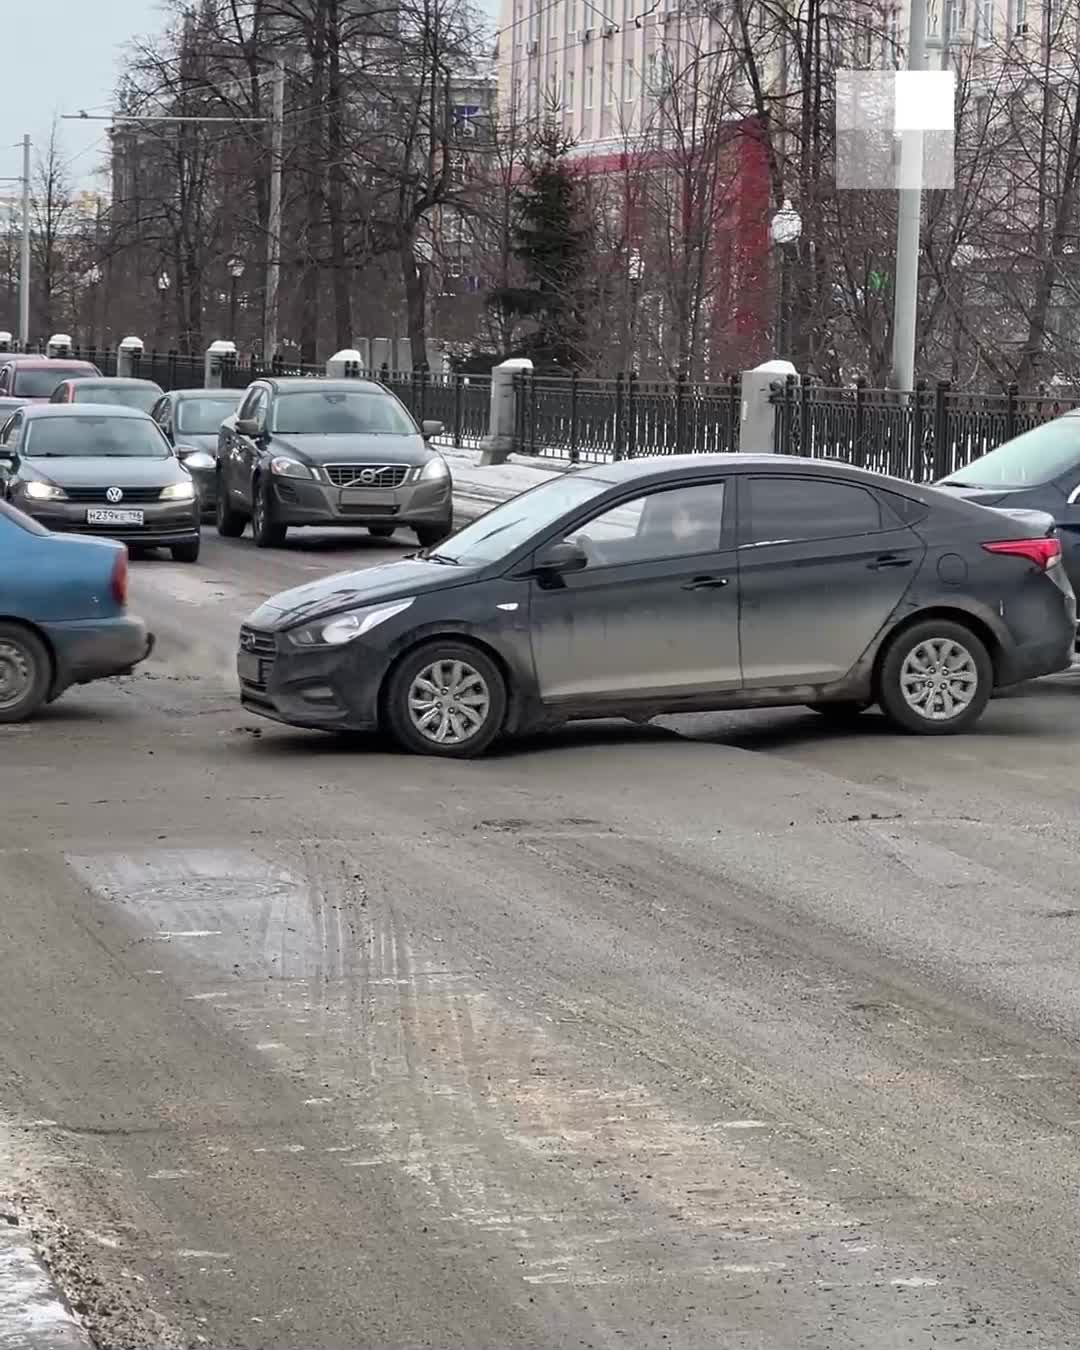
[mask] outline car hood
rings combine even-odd
[[[420,436],[368,435],[292,435],[273,433],[271,449],[273,453],[296,454],[317,464],[363,462],[373,462],[419,465],[426,463],[433,453]]]
[[[175,458],[159,459],[136,457],[104,456],[41,457],[37,459],[30,455],[20,461],[20,474],[25,477],[27,472],[64,488],[97,487],[118,484],[128,487],[159,487],[183,480],[186,474]]]
[[[457,565],[441,564],[416,558],[406,558],[351,572],[335,574],[273,596],[252,613],[246,622],[258,629],[282,629],[331,614],[391,599],[456,587],[473,578],[475,570]]]

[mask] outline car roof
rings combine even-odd
[[[44,403],[28,406],[21,409],[27,417],[36,420],[46,417],[71,417],[107,415],[119,418],[137,419],[153,421],[149,414],[143,410],[117,404],[85,402],[83,403]]]
[[[146,387],[161,390],[157,382],[151,380],[131,377],[123,377],[89,374],[85,375],[72,376],[61,383],[86,383],[105,384],[111,388]]]
[[[246,394],[246,389],[240,389],[205,387],[189,388],[168,391],[171,397],[178,402],[194,398],[221,397],[233,397],[239,401]]]
[[[25,360],[21,356],[16,362],[0,360],[0,367],[6,364],[15,364],[33,369],[46,369],[57,366],[85,370],[88,375],[99,379],[93,363],[76,358],[36,356]]]
[[[664,476],[669,473],[694,471],[702,475],[718,471],[751,471],[757,473],[794,473],[813,476],[821,475],[850,477],[853,481],[873,483],[892,490],[915,489],[917,485],[859,468],[840,460],[755,452],[665,455],[636,458],[582,467],[577,473],[614,484]]]
[[[359,390],[371,392],[391,393],[386,388],[377,382],[359,378],[309,377],[281,377],[267,376],[260,378],[259,382],[268,384],[277,392],[296,392],[304,390],[343,392]]]

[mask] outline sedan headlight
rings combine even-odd
[[[39,501],[65,499],[66,495],[63,489],[50,483],[38,480],[30,480],[23,483],[22,488],[24,495],[31,500]]]
[[[440,455],[436,455],[421,467],[417,477],[421,481],[435,481],[448,479],[450,475],[450,470],[444,458]]]
[[[278,476],[294,478],[311,478],[315,476],[313,470],[307,465],[290,457],[282,456],[271,460],[270,466],[272,473]]]
[[[190,481],[174,483],[163,488],[160,494],[160,501],[190,501],[195,499],[195,485]]]
[[[382,605],[353,611],[311,624],[290,632],[288,636],[295,645],[306,647],[329,645],[343,645],[367,633],[380,624],[405,611],[414,603],[414,596]]]

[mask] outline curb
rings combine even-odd
[[[0,1231],[0,1345],[18,1347],[28,1350],[93,1350],[91,1339],[66,1306],[44,1267],[18,1228],[2,1227]]]

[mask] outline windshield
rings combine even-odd
[[[340,435],[373,434],[418,435],[417,428],[402,407],[391,395],[377,391],[305,391],[281,393],[275,401],[272,431],[281,434],[303,434]]]
[[[114,457],[166,459],[172,452],[160,429],[152,421],[104,414],[99,416],[88,415],[43,417],[29,420],[26,432],[23,453],[27,458],[74,457]]]
[[[149,412],[164,392],[156,386],[127,386],[113,385],[107,382],[95,383],[79,381],[74,387],[74,401],[84,403],[111,404],[129,407]]]
[[[530,490],[493,509],[439,545],[436,556],[441,560],[471,566],[487,564],[507,555],[556,522],[566,513],[607,491],[612,486],[608,482],[582,475],[566,474]]]
[[[14,367],[14,375],[13,394],[27,398],[49,398],[61,382],[68,378],[80,376],[87,373],[86,367],[74,368],[58,364],[54,367],[25,369],[19,366]]]
[[[1080,417],[1071,416],[1059,418],[1035,428],[1001,445],[948,477],[946,483],[965,487],[1007,488],[1036,486],[1051,482],[1071,469],[1080,468]]]
[[[217,433],[223,421],[235,412],[243,395],[241,390],[235,397],[225,396],[214,398],[182,400],[177,404],[177,431],[191,435],[213,435]]]

